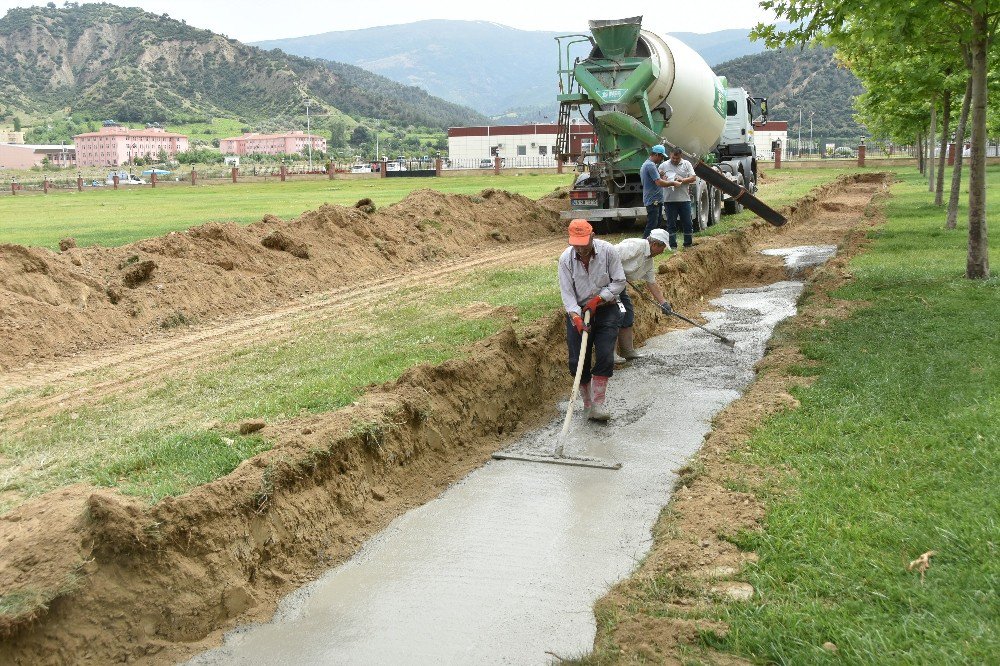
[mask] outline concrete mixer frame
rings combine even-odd
[[[559,51],[559,133],[557,149],[559,160],[576,163],[581,173],[571,193],[572,210],[562,213],[564,217],[583,217],[605,229],[615,222],[646,223],[639,170],[651,145],[665,141],[715,164],[715,169],[731,181],[755,193],[758,173],[752,127],[766,119],[766,99],[750,97],[743,88],[729,88],[725,78],[716,76],[700,56],[678,40],[641,30],[641,16],[617,20],[590,22],[591,35],[565,35],[556,38]],[[740,212],[741,204],[700,178],[691,187],[696,232],[717,222],[723,212]],[[574,112],[593,126],[599,139],[590,152],[573,152],[569,139]],[[587,57],[572,57],[573,46],[585,42],[590,48]]]

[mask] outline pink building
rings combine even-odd
[[[301,131],[292,131],[284,133],[270,134],[246,133],[239,137],[226,138],[220,141],[220,152],[225,155],[241,155],[264,154],[268,155],[289,154],[306,154],[309,149],[310,139],[312,143],[312,151],[326,151],[326,140],[320,136],[307,134]]]
[[[156,158],[162,148],[172,159],[177,153],[187,151],[189,147],[187,136],[166,131],[160,128],[133,129],[118,125],[108,125],[95,132],[81,134],[74,137],[78,166],[119,166],[130,162],[136,158]]]

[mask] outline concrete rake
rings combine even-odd
[[[494,459],[556,464],[601,469],[617,470],[622,468],[622,462],[610,462],[595,458],[566,455],[564,449],[566,436],[568,432],[580,386],[586,354],[589,331],[585,330],[582,335],[580,352],[574,381],[564,422],[555,447],[552,453],[513,453],[499,452],[492,454]],[[585,314],[584,321],[585,325],[589,325],[590,315],[589,311]]]

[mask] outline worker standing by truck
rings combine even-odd
[[[666,156],[666,151],[663,145],[654,145],[650,150],[649,156],[640,169],[640,176],[643,194],[643,201],[647,214],[647,221],[642,238],[647,238],[652,230],[660,227],[662,215],[664,196],[663,188],[667,186],[667,181],[661,178],[659,170]]]
[[[647,239],[627,238],[615,246],[628,281],[633,283],[641,279],[645,282],[650,292],[665,314],[671,314],[671,307],[664,297],[660,288],[655,279],[655,266],[653,258],[661,254],[668,245],[668,234],[662,229],[653,229]],[[639,354],[634,350],[634,306],[626,290],[622,290],[620,299],[625,309],[625,313],[618,336],[619,355],[628,360],[638,358]]]
[[[569,224],[569,246],[561,255],[558,264],[558,276],[562,300],[566,311],[568,362],[570,374],[575,376],[580,354],[585,353],[580,389],[589,420],[607,421],[611,416],[605,405],[607,385],[614,371],[614,351],[624,312],[618,296],[624,291],[626,279],[621,260],[614,246],[609,242],[594,238],[592,225],[582,219],[574,219]],[[583,331],[589,331],[586,349],[581,350]],[[584,318],[590,312],[589,324]]]
[[[670,158],[660,164],[658,170],[661,178],[667,183],[664,187],[664,201],[666,224],[669,237],[669,245],[672,251],[677,249],[677,221],[680,220],[684,237],[683,247],[691,247],[693,243],[693,231],[690,194],[688,186],[697,180],[693,166],[687,160],[683,159],[683,151],[676,147],[671,150]]]

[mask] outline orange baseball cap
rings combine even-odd
[[[568,226],[569,238],[569,244],[575,246],[586,246],[590,244],[593,231],[592,225],[583,219],[573,219]]]

